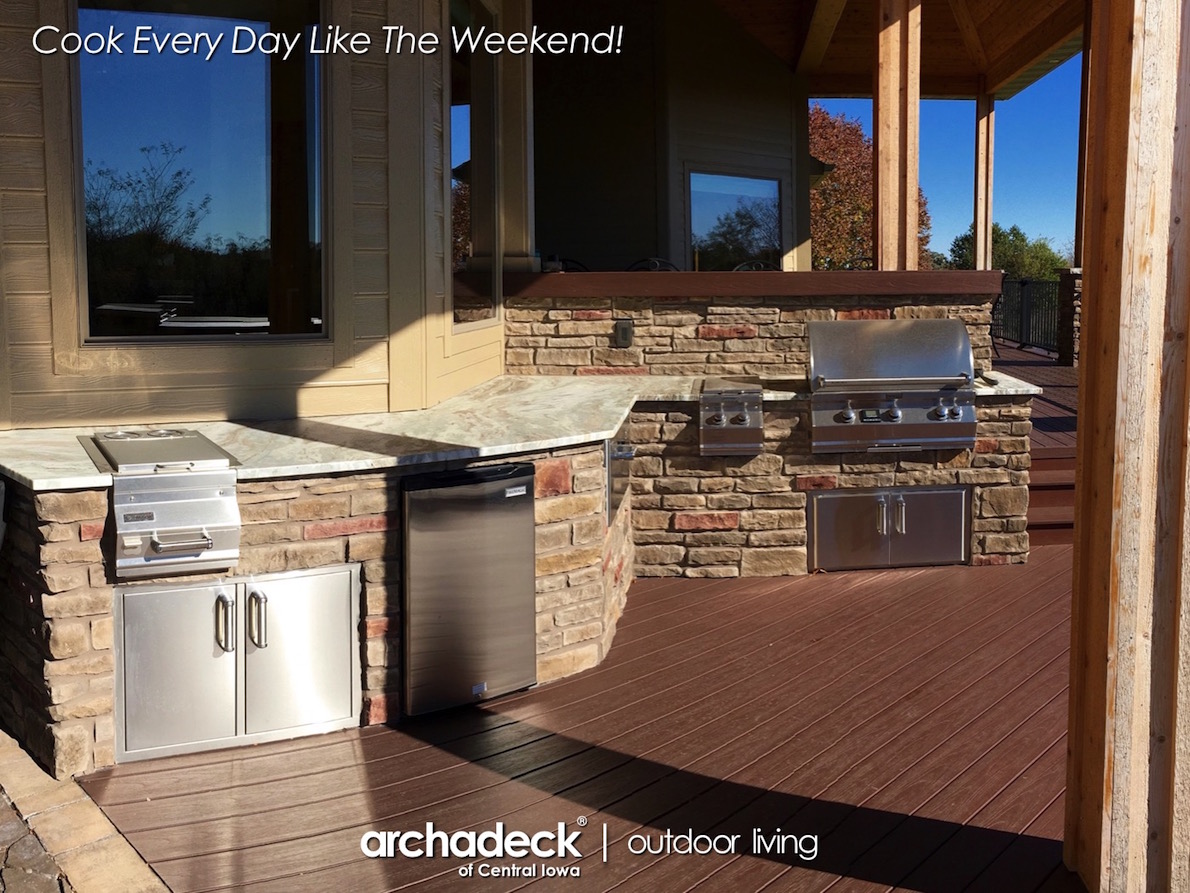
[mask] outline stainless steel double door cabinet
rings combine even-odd
[[[405,656],[405,713],[415,715],[480,700],[527,687],[536,683],[534,480],[534,466],[528,462],[418,476],[405,482],[405,602],[403,616]]]
[[[360,668],[358,643],[359,565],[188,585],[129,587],[115,590],[117,631],[116,722],[117,762],[308,734],[358,725],[360,710]]]
[[[811,570],[830,570],[956,564],[967,563],[970,554],[971,506],[969,486],[888,489],[847,489],[815,492],[810,495],[808,508],[809,564]]]

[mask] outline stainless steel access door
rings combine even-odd
[[[124,749],[130,751],[234,738],[237,732],[236,669],[237,609],[234,584],[130,591],[117,596],[118,611],[122,609],[122,645],[119,650],[124,697],[117,696],[119,722],[124,731]]]
[[[966,563],[969,557],[971,508],[969,487],[955,487],[951,488],[936,488],[904,489],[890,493],[892,521],[890,565],[896,567]]]
[[[889,532],[891,523],[889,495],[883,492],[839,490],[812,494],[809,502],[810,568],[833,570],[881,567],[888,565],[890,544]]]
[[[323,572],[306,572],[288,577],[271,577],[244,584],[245,710],[245,733],[250,734],[297,727],[354,717],[357,707],[353,697],[354,601],[355,589],[350,569],[337,569]]]
[[[410,716],[467,703],[530,686],[536,682],[534,498],[533,465],[523,463],[410,478],[405,484],[405,710]]]

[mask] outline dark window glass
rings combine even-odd
[[[452,47],[451,70],[451,262],[453,278],[453,318],[456,325],[496,318],[496,142],[495,138],[496,90],[495,56],[482,51],[473,53],[464,47],[456,53]],[[494,22],[481,0],[458,0],[451,4],[453,28],[492,29]]]
[[[770,269],[780,270],[782,266],[779,181],[773,179],[693,172],[690,177],[691,244],[696,270]]]
[[[312,26],[319,23],[317,0],[242,0],[145,0],[132,11],[124,0],[80,0],[79,32],[124,33],[124,54],[79,54],[89,337],[294,335],[324,333],[321,204],[320,65],[306,51]],[[223,38],[208,60],[208,44],[200,37],[194,55],[165,50],[133,55],[131,43],[138,28],[150,27],[157,38],[183,33]],[[303,36],[289,58],[260,52],[232,53],[271,32]]]

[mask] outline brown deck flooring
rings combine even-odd
[[[687,891],[986,891],[1081,890],[1061,865],[1071,553],[1065,546],[1036,549],[1028,566],[859,572],[776,579],[637,581],[612,649],[602,666],[558,683],[392,728],[375,727],[267,745],[127,765],[92,775],[83,785],[173,890],[334,891],[448,890]],[[362,833],[425,828],[485,830],[499,822],[528,832],[587,822],[578,844],[584,858],[549,862],[580,868],[579,878],[460,878],[466,858],[366,859],[359,852]],[[688,831],[742,835],[738,855],[633,855],[629,836]],[[805,861],[795,852],[751,854],[752,828],[771,836],[780,828],[785,834],[818,835],[817,858]]]
[[[1033,427],[1030,444],[1035,455],[1046,457],[1065,455],[1073,457],[1076,441],[1078,394],[1078,368],[1057,365],[1054,359],[1038,353],[1016,349],[1003,343],[997,343],[999,355],[993,358],[993,370],[1001,370],[1043,388],[1044,393],[1033,400]]]

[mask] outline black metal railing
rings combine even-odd
[[[1059,308],[1059,283],[1055,281],[1031,280],[1004,280],[1002,295],[993,308],[991,331],[992,337],[1017,343],[1021,346],[1031,346],[1053,351],[1058,350]]]

